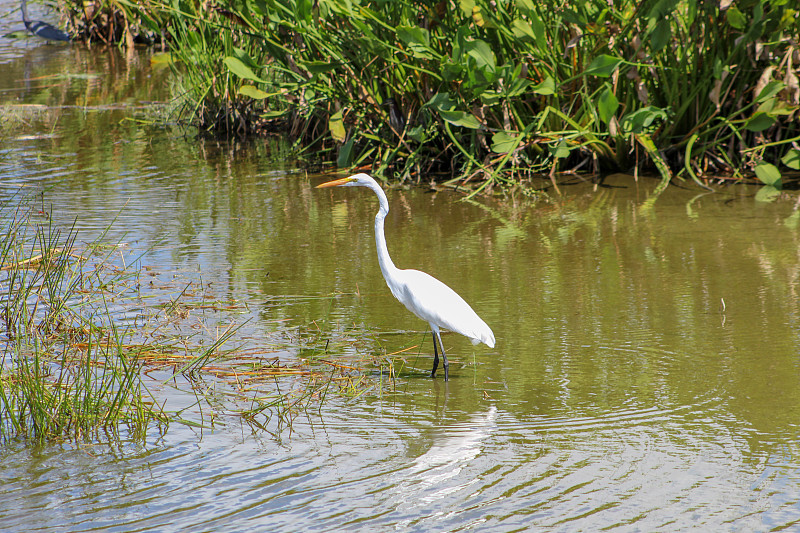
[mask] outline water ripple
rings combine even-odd
[[[131,443],[116,448],[61,445],[34,451],[23,446],[7,448],[1,458],[4,465],[0,502],[0,518],[8,531],[52,530],[69,523],[69,531],[185,531],[189,530],[238,531],[269,526],[270,531],[331,530],[365,531],[390,528],[399,531],[461,530],[491,528],[494,532],[527,529],[546,531],[605,530],[618,531],[703,529],[757,529],[791,524],[800,519],[797,504],[800,480],[790,460],[798,450],[790,448],[784,457],[751,457],[745,439],[713,416],[723,406],[719,400],[700,400],[705,415],[696,419],[697,405],[668,408],[626,408],[599,416],[521,419],[493,405],[453,422],[435,423],[422,416],[410,421],[364,409],[362,415],[332,413],[323,426],[298,423],[296,436],[281,444],[234,432],[235,426],[198,436],[188,429],[172,428],[166,438],[143,446]]]

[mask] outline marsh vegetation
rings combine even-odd
[[[180,73],[185,115],[205,130],[240,135],[273,132],[290,135],[301,149],[340,167],[371,166],[376,175],[475,184],[476,191],[524,180],[529,177],[567,171],[599,172],[648,170],[659,173],[665,183],[674,177],[708,185],[712,180],[754,178],[777,190],[800,169],[798,106],[799,102],[800,26],[796,7],[781,1],[689,2],[679,0],[550,2],[465,0],[410,2],[306,0],[225,1],[214,3],[148,1],[134,4],[95,0],[93,15],[73,7],[70,15],[76,28],[110,10],[118,14],[119,22],[108,14],[98,20],[111,28],[104,33],[130,45],[136,40],[169,46],[174,68]]]

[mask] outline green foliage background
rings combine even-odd
[[[114,1],[143,34],[167,36],[176,67],[182,76],[189,114],[203,128],[244,134],[265,130],[283,132],[305,148],[345,167],[370,164],[376,174],[403,177],[442,175],[476,179],[485,186],[538,173],[577,168],[590,171],[629,170],[647,165],[658,169],[666,181],[676,175],[701,181],[720,173],[755,175],[773,186],[800,165],[798,106],[800,99],[800,23],[796,6],[787,0],[738,0],[729,2],[589,0],[571,1],[481,0],[397,2],[386,0],[237,0],[200,3],[186,0],[134,3]]]

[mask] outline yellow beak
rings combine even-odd
[[[340,186],[345,184],[351,181],[353,181],[352,177],[348,177],[326,182],[316,186],[316,188],[322,188]]]

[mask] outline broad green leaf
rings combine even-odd
[[[346,131],[343,122],[343,117],[341,109],[329,118],[329,128],[331,135],[333,139],[339,142],[344,142],[346,135]]]
[[[493,135],[491,148],[494,153],[506,153],[514,149],[519,145],[519,137],[503,132],[498,132]]]
[[[549,146],[548,148],[551,153],[554,157],[559,159],[569,157],[570,149],[566,141],[562,140],[555,146]]]
[[[396,34],[399,39],[408,46],[409,50],[411,50],[414,56],[423,59],[433,59],[433,54],[430,45],[430,35],[427,29],[417,26],[398,26],[396,30]]]
[[[339,66],[339,63],[335,63],[323,61],[302,61],[304,62],[297,61],[298,65],[302,67],[306,70],[312,74],[316,74],[329,72],[333,70]]]
[[[550,95],[555,94],[555,83],[552,77],[548,76],[539,84],[534,86],[532,90],[534,93],[542,95]]]
[[[609,123],[615,114],[619,106],[619,102],[610,87],[606,87],[605,91],[600,96],[598,100],[598,114],[601,120],[607,124]]]
[[[610,77],[623,61],[622,59],[606,54],[602,54],[594,59],[586,70],[584,74],[602,77]]]
[[[501,95],[495,92],[490,92],[488,91],[481,94],[480,97],[481,102],[483,105],[490,106],[496,105],[500,100]]]
[[[430,60],[435,57],[430,49],[418,44],[409,44],[408,47],[411,52],[413,56],[419,59],[423,59]]]
[[[667,120],[667,114],[663,109],[652,106],[651,105],[624,116],[621,120],[621,126],[625,132],[637,134],[653,129],[657,125],[656,120]]]
[[[758,179],[765,184],[778,188],[780,188],[781,174],[778,168],[771,164],[763,162],[759,162],[755,168],[755,173]]]
[[[444,63],[440,63],[440,70],[442,77],[445,81],[451,81],[458,80],[462,77],[463,71],[462,65],[448,61]]]
[[[775,118],[764,112],[756,112],[746,121],[744,128],[753,132],[759,132],[765,130],[774,124],[776,120]]]
[[[766,84],[759,94],[757,100],[759,103],[764,102],[770,99],[786,87],[786,86],[782,81],[773,80]]]
[[[472,35],[472,30],[466,23],[458,28],[454,37],[451,41],[452,50],[451,55],[452,61],[457,62],[463,61],[463,49],[466,43]]]
[[[784,100],[776,98],[770,98],[759,105],[756,111],[765,113],[772,117],[780,115],[787,115],[792,114],[797,110],[797,106],[788,105]]]
[[[295,19],[299,22],[305,22],[311,25],[313,12],[312,13],[313,5],[312,0],[297,0],[294,2],[295,6]]]
[[[244,64],[252,69],[254,68],[258,68],[259,65],[251,58],[247,52],[242,49],[237,47],[233,47],[233,53],[232,55],[238,59]]]
[[[730,74],[731,70],[728,66],[724,64],[720,58],[715,58],[712,70],[714,79],[721,80],[724,73]]]
[[[480,121],[474,115],[461,111],[445,111],[439,110],[439,114],[443,119],[452,124],[472,129],[479,129],[481,125]]]
[[[528,38],[535,41],[535,36],[531,26],[528,22],[521,19],[517,19],[512,22],[512,31],[515,37],[522,39]]]
[[[784,165],[795,170],[800,170],[800,150],[796,149],[791,149],[782,157],[781,161]]]
[[[534,7],[533,1],[531,0],[516,0],[516,3],[517,7],[523,10],[528,12],[533,11]]]
[[[659,52],[668,44],[672,36],[672,32],[669,18],[664,18],[659,20],[650,36],[650,47],[653,52]]]
[[[748,43],[753,42],[761,37],[764,32],[765,26],[765,21],[763,20],[764,6],[759,3],[755,3],[752,8],[751,15],[747,21],[747,31],[744,36],[744,42]]]
[[[408,132],[408,136],[413,140],[419,143],[424,143],[427,139],[427,137],[425,129],[421,124],[412,128]]]
[[[406,44],[411,44],[413,43],[425,46],[429,46],[430,40],[430,35],[428,30],[418,26],[398,26],[396,29],[396,34],[398,38]]]
[[[433,96],[425,105],[434,108],[444,120],[452,124],[473,129],[477,129],[481,126],[480,122],[474,115],[461,111],[455,109],[456,103],[452,100],[447,92],[442,92]]]
[[[263,119],[269,120],[285,116],[288,112],[288,110],[270,110],[272,111],[267,111],[259,115]]]
[[[253,10],[253,14],[259,16],[268,16],[270,9],[265,0],[253,0],[252,2],[248,2],[248,4],[251,8]]]
[[[243,62],[237,58],[232,56],[228,56],[223,59],[224,64],[226,65],[229,71],[240,78],[247,79],[262,83],[267,83],[266,81],[260,78],[247,66]]]
[[[661,20],[670,16],[670,14],[676,9],[678,2],[677,0],[658,0],[654,2],[649,2],[643,5],[649,6],[647,13],[648,22],[652,24],[655,21]]]
[[[526,78],[516,78],[510,85],[505,93],[506,97],[512,98],[518,96],[526,91],[531,84],[530,80]]]
[[[337,158],[337,166],[340,168],[346,168],[351,166],[352,164],[353,155],[354,137],[352,137],[339,148],[339,152]]]
[[[455,107],[456,103],[450,98],[449,93],[445,92],[441,92],[434,95],[425,105],[432,107],[438,111],[443,110],[445,111],[450,110]]]
[[[537,16],[535,12],[530,11],[528,15],[530,20],[532,30],[534,34],[537,45],[540,49],[544,50],[548,47],[546,36],[545,26],[541,19]]]
[[[243,95],[257,100],[261,100],[266,98],[270,95],[263,91],[252,85],[242,85],[237,92]]]
[[[747,21],[744,15],[735,5],[731,5],[726,11],[726,18],[730,26],[738,30],[742,30],[746,27]]]
[[[465,50],[468,56],[474,59],[478,68],[484,68],[492,72],[496,70],[496,60],[495,55],[488,43],[478,39],[465,43]]]

